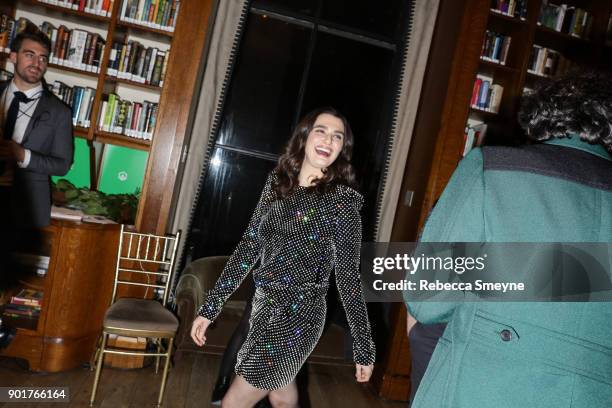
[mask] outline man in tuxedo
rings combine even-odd
[[[50,183],[50,175],[65,175],[71,166],[73,158],[73,143],[71,115],[70,109],[47,89],[43,77],[46,71],[51,47],[50,39],[41,32],[24,31],[16,36],[11,47],[10,60],[14,66],[14,76],[12,80],[0,84],[0,127],[2,134],[0,145],[0,156],[3,160],[0,181],[2,197],[2,216],[13,229],[28,230],[43,227],[50,223],[51,196]]]
[[[51,48],[51,43],[48,37],[41,32],[24,31],[16,36],[11,45],[10,59],[14,67],[14,76],[12,80],[0,84],[0,231],[10,244],[0,246],[0,289],[10,286],[17,278],[18,268],[11,260],[12,254],[22,242],[36,242],[39,237],[38,229],[50,224],[51,198],[50,175],[66,175],[73,161],[73,143],[71,115],[70,109],[46,89],[44,78]],[[0,319],[0,349],[6,347],[14,335],[14,330],[3,326]]]

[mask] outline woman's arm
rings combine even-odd
[[[338,204],[338,211],[335,238],[335,270],[337,285],[354,341],[353,353],[355,363],[359,365],[368,366],[374,363],[375,357],[375,347],[372,339],[370,326],[362,289],[359,268],[362,231],[361,218],[359,212],[363,198],[354,190],[342,187],[344,191],[341,192]]]
[[[218,316],[226,300],[236,289],[249,272],[259,257],[261,245],[259,234],[259,227],[262,217],[268,212],[270,205],[273,200],[272,182],[275,174],[271,173],[268,177],[260,198],[248,225],[248,226],[234,252],[229,259],[213,289],[208,292],[204,302],[198,310],[197,315],[204,317],[212,322]]]

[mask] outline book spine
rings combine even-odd
[[[172,14],[171,15],[170,28],[172,29],[169,31],[174,31],[174,29],[176,25],[176,21],[178,18],[180,7],[180,0],[175,0],[176,7],[174,9]]]
[[[122,0],[121,9],[119,15],[119,19],[121,20],[125,20],[126,16],[126,12],[127,8],[128,0]],[[109,9],[110,11],[110,8]]]
[[[86,63],[89,68],[94,71],[95,71],[94,61],[97,48],[97,46],[99,35],[97,34],[93,34],[92,37],[88,54],[88,58]]]
[[[121,99],[117,96],[114,101],[111,111],[110,128],[110,132],[113,133],[117,133],[116,128],[117,119],[119,111],[119,107],[121,102]]]
[[[115,68],[118,52],[118,48],[121,44],[114,42],[110,52],[109,53],[109,59],[107,71],[108,75],[113,76],[117,76],[117,72],[116,67]]]
[[[104,40],[100,37],[98,37],[98,40],[96,44],[96,50],[94,59],[92,63],[95,72],[99,72],[100,71],[101,59],[104,52],[104,48],[105,44]]]
[[[161,74],[161,79],[158,86],[163,87],[167,69],[168,65],[168,62],[170,58],[170,49],[167,50],[169,51],[166,51],[163,63]]]
[[[128,50],[128,44],[123,44],[121,45],[121,49],[119,54],[118,57],[118,61],[119,63],[117,68],[118,76],[118,77],[122,78],[122,73],[124,70],[123,65],[124,67],[125,57]]]
[[[153,48],[151,55],[150,62],[146,78],[147,78],[147,83],[151,84],[152,82],[152,78],[156,60],[157,56],[157,53],[160,51],[156,48]]]
[[[152,104],[152,108],[149,123],[148,130],[145,136],[146,141],[147,140],[152,140],[153,134],[155,128],[156,120],[158,109],[158,104]]]
[[[158,52],[156,57],[155,64],[151,81],[151,84],[158,87],[161,79],[161,72],[163,64],[163,59],[165,54],[162,52]]]
[[[105,113],[105,117],[103,123],[104,124],[103,129],[106,132],[110,132],[110,121],[112,116],[112,112],[115,96],[115,95],[111,93],[108,97],[107,103],[107,107]]]
[[[478,100],[477,107],[481,109],[486,109],[489,89],[491,84],[489,80],[483,80],[480,89]]]
[[[91,49],[91,44],[93,40],[94,35],[90,33],[87,33],[85,42],[84,47],[83,55],[81,61],[81,62],[85,69],[89,71],[90,69],[88,62]]]
[[[73,89],[74,92],[71,104],[72,110],[72,120],[73,126],[77,126],[81,99],[82,98],[83,90],[81,87],[75,86]]]
[[[83,94],[80,101],[79,114],[77,120],[77,124],[80,126],[86,127],[85,125],[88,106],[87,105],[89,102],[91,94],[92,89],[88,87],[81,93]]]
[[[137,58],[137,63],[133,72],[135,80],[141,83],[144,82],[143,72],[145,59],[146,57],[146,49],[144,46],[140,48],[138,57]]]
[[[480,94],[480,88],[482,84],[482,79],[480,78],[476,78],[473,89],[472,97],[470,102],[470,106],[475,107],[477,107],[479,92]]]
[[[86,112],[85,119],[84,127],[89,128],[91,125],[91,117],[95,96],[95,90],[92,90],[87,106]]]
[[[137,60],[137,56],[140,54],[140,50],[142,47],[141,43],[136,42],[133,46],[128,60],[127,73],[127,79],[133,80],[134,78],[134,73]]]
[[[134,104],[130,104],[127,109],[125,123],[124,127],[123,134],[127,136],[130,136],[131,129],[131,125],[133,114],[134,108]]]
[[[98,129],[104,131],[104,122],[106,115],[107,105],[108,105],[107,101],[102,101],[98,120]]]
[[[161,0],[155,0],[155,6],[153,11],[152,16],[150,19],[150,22],[152,26],[157,26],[156,22],[157,20],[160,6]]]

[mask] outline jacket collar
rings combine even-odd
[[[43,86],[43,91],[41,97],[29,122],[24,133],[22,144],[26,143],[33,129],[35,129],[41,120],[43,120],[50,115],[49,110],[49,100],[52,94]],[[11,80],[0,83],[0,94],[1,96],[10,85]]]
[[[44,87],[42,83],[39,83],[37,86],[26,91],[22,91],[28,99],[29,98],[34,98],[40,95],[41,97],[44,92]],[[13,92],[20,91],[16,86],[14,81],[9,81],[8,84],[6,92]]]
[[[44,90],[32,116],[27,126],[25,131],[24,136],[22,143],[26,143],[32,132],[34,130],[41,120],[47,120],[50,118],[49,105],[49,100],[50,96],[48,91]]]
[[[612,157],[601,144],[595,144],[593,145],[581,140],[578,134],[574,134],[567,138],[554,138],[546,141],[543,143],[566,147],[577,149],[600,157],[607,160],[612,161]]]

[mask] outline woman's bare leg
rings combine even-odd
[[[282,388],[271,391],[268,396],[270,402],[274,408],[298,408],[298,389],[294,380],[289,384]]]
[[[270,391],[260,389],[252,386],[242,377],[237,375],[233,381],[229,389],[225,395],[221,403],[221,408],[251,408],[259,401],[265,397]]]

